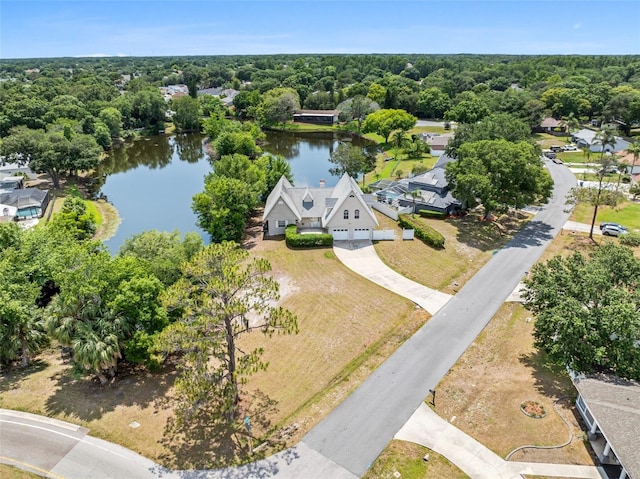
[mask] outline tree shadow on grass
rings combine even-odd
[[[544,234],[543,227],[534,225],[532,228],[527,215],[522,215],[517,212],[511,212],[491,221],[484,221],[479,214],[468,214],[459,218],[444,220],[455,227],[457,231],[456,238],[458,242],[481,251],[492,251],[505,245],[509,246],[516,238],[520,237],[520,241],[526,241],[528,246],[532,240],[545,241],[552,236]]]
[[[444,220],[457,228],[456,238],[459,243],[481,251],[489,251],[495,249],[497,246],[496,242],[499,240],[499,234],[495,225],[489,222],[482,222],[473,216]]]
[[[32,360],[28,366],[24,368],[17,367],[11,368],[5,371],[4,370],[0,372],[0,393],[9,391],[16,388],[18,384],[27,378],[32,374],[42,371],[48,367],[48,362],[41,359],[35,359],[37,360]]]
[[[56,383],[55,393],[50,395],[45,404],[47,415],[54,416],[62,414],[85,421],[95,420],[112,411],[118,406],[138,406],[143,409],[151,404],[158,404],[157,399],[165,396],[168,389],[172,387],[177,373],[173,364],[166,364],[159,373],[151,373],[143,368],[129,365],[122,365],[113,381],[105,386],[101,386],[97,380],[92,380],[87,377],[73,378],[71,371],[64,371],[52,376]]]
[[[532,375],[535,380],[535,388],[543,395],[550,398],[558,398],[567,395],[575,395],[576,393],[566,370],[564,367],[551,361],[547,354],[538,350],[534,350],[533,352],[521,355],[518,360],[531,370]]]
[[[218,414],[216,400],[203,405],[182,420],[173,417],[168,419],[161,444],[166,452],[160,457],[163,464],[176,469],[187,470],[223,468],[239,464],[248,464],[244,468],[256,467],[260,470],[258,475],[255,470],[250,477],[268,477],[277,471],[275,464],[265,460],[259,468],[254,464],[249,464],[262,459],[275,448],[284,447],[284,442],[276,437],[265,439],[272,426],[269,418],[277,411],[276,402],[260,391],[256,391],[244,397],[240,406],[241,412],[237,418],[230,423]],[[250,417],[251,434],[248,432],[244,422],[244,417]],[[227,477],[249,477],[245,475],[231,475]]]

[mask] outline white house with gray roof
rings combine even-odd
[[[633,381],[624,380],[614,376],[602,374],[585,377],[572,374],[572,380],[579,394],[575,404],[588,428],[588,437],[600,463],[614,469],[613,474],[608,472],[610,479],[640,479],[640,383]]]
[[[589,148],[590,151],[595,152],[602,152],[602,145],[596,140],[597,132],[589,129],[583,129],[572,134],[572,141],[576,144],[578,148]],[[630,145],[628,141],[616,136],[614,146],[608,145],[605,148],[605,152],[620,151],[627,150]]]
[[[283,175],[268,197],[265,206],[263,217],[265,236],[284,235],[287,225],[296,224],[299,232],[316,231],[332,234],[335,240],[371,239],[373,230],[379,224],[370,206],[371,198],[363,194],[358,185],[349,175],[344,174],[334,188],[318,187],[294,187]]]

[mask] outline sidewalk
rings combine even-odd
[[[420,406],[394,438],[420,444],[445,457],[473,479],[513,479],[520,478],[522,474],[591,479],[606,479],[606,475],[596,466],[513,462],[506,461],[483,445],[446,421],[429,408],[423,402]]]
[[[378,256],[373,245],[370,240],[360,240],[358,241],[336,241],[333,248],[334,252],[340,261],[351,270],[377,284],[399,295],[409,299],[433,315],[449,301],[452,296],[424,286],[405,277],[396,272],[383,263]]]
[[[563,230],[567,230],[576,232],[580,232],[589,233],[591,228],[591,224],[580,223],[572,221],[567,221],[563,227]],[[594,227],[593,231],[594,235],[603,235],[599,227],[599,222]]]

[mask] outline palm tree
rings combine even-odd
[[[570,133],[572,133],[580,129],[580,122],[573,112],[572,111],[569,115],[563,118],[568,128]]]
[[[396,149],[396,157],[399,161],[399,149],[403,147],[406,144],[407,140],[405,137],[405,131],[401,130],[398,130],[393,133],[392,138],[392,142],[394,145]]]
[[[615,146],[616,140],[614,132],[611,128],[605,127],[598,131],[594,138],[594,143],[601,145],[601,159],[603,158],[606,152],[606,146],[611,146],[613,150]]]
[[[413,210],[412,215],[416,214],[415,213],[416,205],[416,199],[421,196],[421,192],[419,189],[415,189],[408,192],[411,196],[413,201]]]
[[[634,142],[627,150],[628,152],[633,154],[633,160],[630,172],[633,176],[634,172],[634,169],[637,161],[640,156],[640,142]]]
[[[116,314],[102,305],[100,299],[93,299],[70,305],[63,304],[60,296],[56,296],[48,307],[47,328],[50,334],[64,346],[71,347],[73,363],[80,368],[95,375],[103,385],[108,381],[107,374],[111,376],[115,374],[118,359],[122,358],[122,348],[124,339],[130,332],[131,326],[128,319],[124,316]]]
[[[99,379],[102,386],[108,382],[107,373],[113,378],[118,359],[122,358],[121,351],[121,347],[119,335],[113,318],[103,318],[93,322],[81,323],[78,328],[78,335],[74,339],[72,344],[74,353],[73,358],[74,363],[83,369],[96,375]]]
[[[606,146],[615,147],[616,139],[613,132],[610,128],[602,128],[596,135],[593,142],[601,145],[601,151],[599,163],[600,168],[597,173],[598,179],[598,188],[596,197],[594,203],[594,209],[589,236],[589,237],[593,242],[593,232],[597,215],[598,209],[600,203],[602,190],[602,185],[604,177],[615,163],[615,155],[606,155]]]

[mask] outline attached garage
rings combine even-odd
[[[361,240],[370,239],[371,237],[371,230],[368,228],[355,228],[353,234],[353,239],[356,240]]]
[[[335,229],[333,230],[332,231],[332,235],[335,241],[336,240],[348,240],[349,238],[349,233],[348,229]]]

